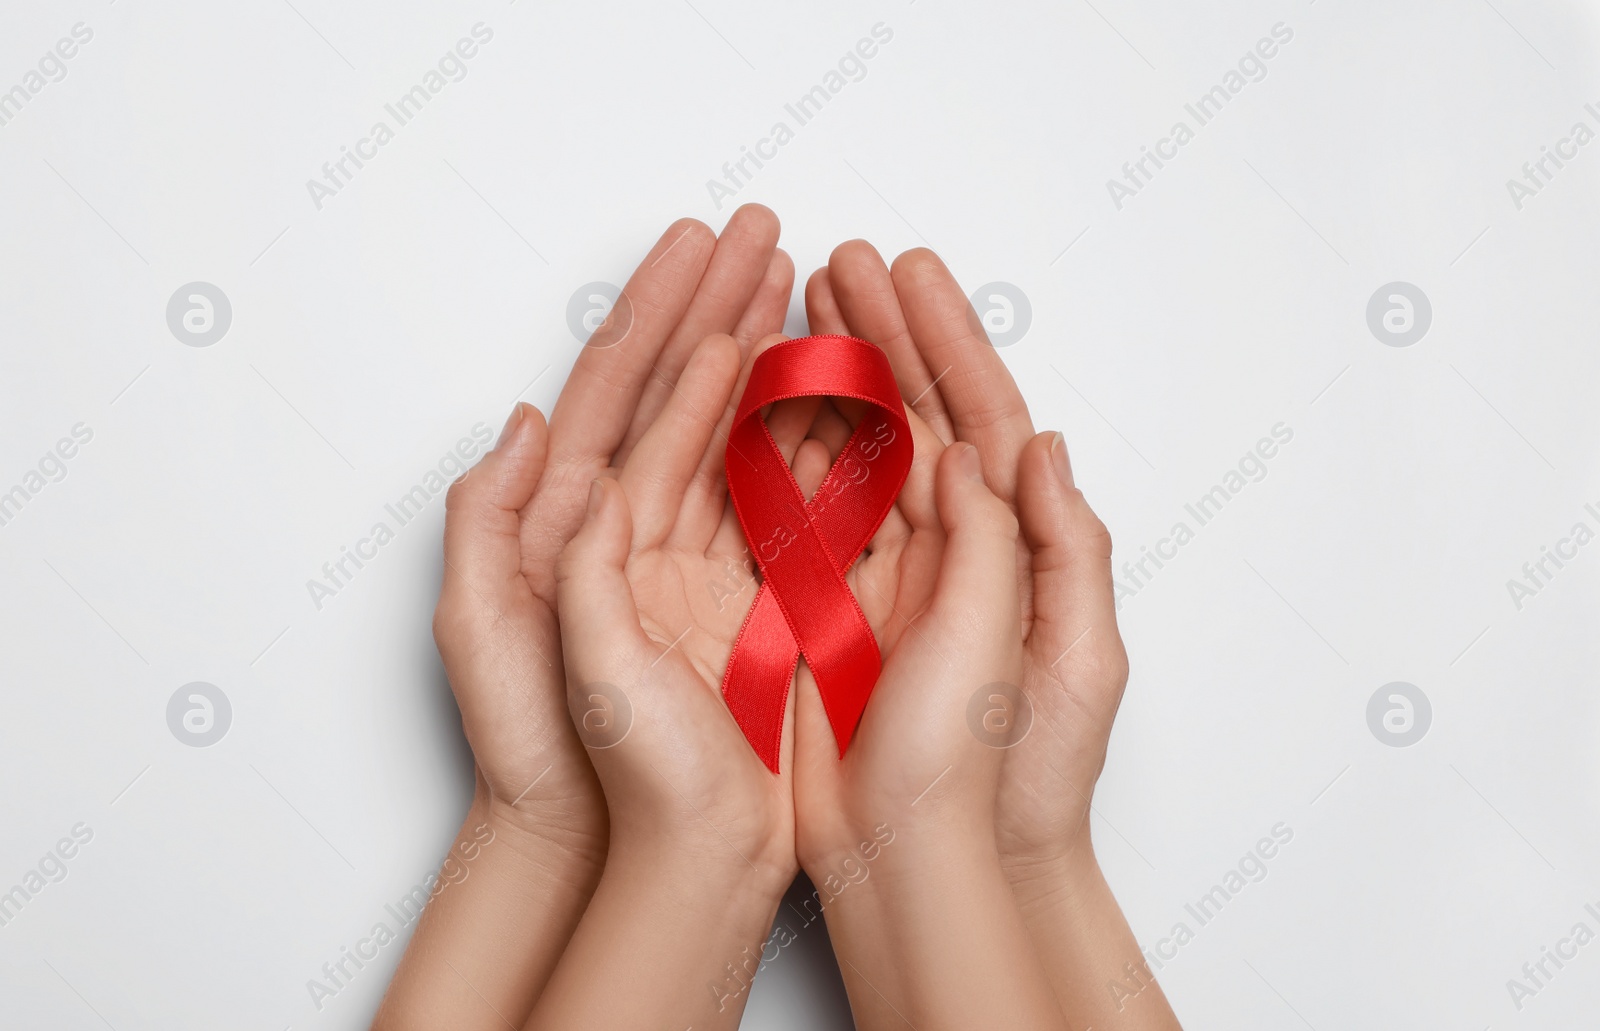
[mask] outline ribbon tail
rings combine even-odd
[[[818,644],[833,654],[813,655],[801,648],[811,669],[838,748],[840,759],[844,756],[869,699],[881,669],[881,658],[872,634],[863,617],[857,615],[870,648],[843,649],[834,647],[843,642],[838,639],[826,639]]]
[[[779,773],[782,735],[788,696],[800,653],[787,622],[769,586],[763,583],[735,643],[723,683],[723,696],[731,713],[758,756],[773,774]]]

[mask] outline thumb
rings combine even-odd
[[[1080,700],[1109,722],[1127,678],[1127,657],[1117,626],[1115,590],[1111,564],[1112,542],[1108,531],[1075,485],[1066,448],[1060,433],[1044,431],[1026,445],[1019,465],[1018,502],[1021,524],[1032,558],[1035,614],[1027,646],[1034,659],[1060,677],[1075,672],[1071,680],[1086,696]]]
[[[527,587],[520,582],[521,562],[518,511],[528,504],[545,465],[548,433],[543,415],[535,407],[519,403],[513,410],[494,448],[450,486],[447,495],[443,552],[446,565],[434,627],[442,649],[471,637],[472,632],[510,610]]]
[[[933,600],[933,611],[955,617],[954,626],[975,625],[985,628],[1020,625],[1019,601],[1015,578],[1018,523],[1010,508],[986,487],[978,450],[970,444],[958,443],[943,451],[936,470],[935,497],[938,515],[947,533],[944,555]]]
[[[560,555],[556,572],[557,605],[568,677],[572,682],[582,684],[627,678],[648,649],[625,568],[632,541],[632,515],[622,485],[612,478],[603,477],[593,480],[585,522]]]

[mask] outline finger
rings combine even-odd
[[[826,785],[838,778],[841,753],[815,679],[802,656],[792,688],[790,708],[794,711],[794,748],[793,761],[797,767],[794,777],[798,791],[806,791],[800,785]]]
[[[822,397],[800,397],[773,404],[767,419],[769,429],[805,496],[813,494],[827,473],[831,453],[822,442],[806,437],[813,413],[826,403]],[[721,493],[715,500],[718,521],[706,553],[737,561],[752,579],[754,566],[741,526],[732,506],[726,504],[726,480],[720,481]],[[801,475],[811,476],[817,453],[822,456],[823,468],[810,485]],[[799,464],[801,455],[808,456],[804,468]],[[808,452],[808,446],[815,445],[815,452]],[[848,431],[846,427],[843,439],[848,439]]]
[[[717,447],[713,436],[740,370],[738,344],[728,335],[712,335],[704,341],[689,362],[658,418],[642,437],[620,475],[632,513],[636,547],[655,547],[667,538],[683,511],[685,495],[697,470]]]
[[[732,333],[764,282],[778,242],[779,228],[777,217],[766,207],[751,204],[742,206],[733,214],[718,241],[686,312],[671,334],[655,362],[655,374],[643,389],[631,424],[613,458],[614,463],[620,465],[665,404],[675,382],[699,342],[713,333]]]
[[[856,568],[859,582],[867,591],[859,598],[870,621],[883,639],[897,623],[903,623],[928,598],[932,585],[928,565],[915,562],[903,564],[905,554],[915,535],[936,535],[929,538],[936,541],[944,532],[936,501],[936,478],[941,456],[948,448],[915,412],[905,412],[913,437],[913,458],[904,485],[865,550],[866,554]]]
[[[497,620],[526,589],[520,580],[519,510],[528,503],[545,464],[548,435],[544,418],[537,408],[519,401],[509,417],[494,448],[451,485],[447,493],[444,544],[445,573],[434,628],[442,649],[455,642],[454,630],[486,617]]]
[[[890,359],[902,397],[921,415],[943,441],[954,440],[953,428],[924,357],[913,340],[890,270],[876,249],[862,239],[840,244],[832,253],[829,264],[829,282],[841,313],[851,333],[880,346]]]
[[[935,472],[945,444],[925,421],[914,411],[907,409],[904,414],[911,432],[913,447],[912,464],[895,504],[914,529],[937,528],[939,524],[934,497]],[[847,445],[850,434],[873,409],[871,405],[853,398],[835,397],[830,400],[839,416],[836,424],[831,418],[820,415],[811,435],[830,443],[842,434],[843,440],[829,451],[836,456]]]
[[[1033,431],[1026,404],[1009,371],[983,333],[965,295],[944,263],[931,251],[921,247],[903,254],[893,263],[892,276],[912,336],[929,370],[939,377],[937,388],[953,423],[955,437],[977,445],[991,487],[1007,502],[1014,502],[1017,461]]]
[[[1018,519],[988,487],[976,447],[960,442],[945,450],[938,461],[936,492],[939,518],[945,529],[946,539],[932,607],[958,626],[1009,627],[1012,634],[1017,634],[1019,604],[1014,575]]]
[[[1026,445],[1018,471],[1018,513],[1024,538],[1032,555],[1034,617],[1027,645],[1034,660],[1061,678],[1069,671],[1096,674],[1071,678],[1076,683],[1099,688],[1094,697],[1085,697],[1099,712],[1114,711],[1127,675],[1127,659],[1117,626],[1110,534],[1074,484],[1067,450],[1059,432],[1042,432]]]
[[[670,540],[673,547],[705,550],[710,548],[720,526],[727,498],[725,466],[728,460],[751,462],[734,451],[731,456],[727,445],[739,402],[746,388],[755,358],[786,339],[780,334],[773,334],[761,340],[753,347],[741,366],[734,387],[718,417],[711,445],[704,453],[685,496],[682,514]],[[797,437],[792,431],[785,431],[786,438]]]
[[[625,568],[631,545],[632,523],[626,494],[619,483],[606,476],[592,481],[587,512],[582,526],[563,551],[557,563],[556,584],[568,678],[578,684],[631,680],[631,672],[647,664],[653,647],[642,628]]]
[[[832,398],[824,400],[819,407],[808,434],[811,437],[820,441],[828,447],[830,454],[837,456],[847,444],[854,427],[840,412]]]
[[[769,335],[782,332],[786,321],[795,272],[793,261],[785,251],[777,248],[769,262],[766,273],[749,305],[739,320],[732,334],[739,343],[742,351],[748,352],[755,342]]]
[[[538,598],[554,603],[554,560],[582,520],[588,481],[611,464],[612,456],[632,426],[637,405],[660,352],[685,315],[715,247],[715,236],[708,227],[694,219],[682,219],[670,226],[629,279],[607,319],[582,349],[552,412],[547,460],[540,484],[522,516],[522,561],[524,574]]]
[[[911,429],[913,441],[913,462],[896,505],[913,530],[938,527],[940,522],[936,502],[936,471],[946,447],[934,431],[913,412],[907,411],[907,419]]]
[[[800,443],[807,438],[818,414],[826,399],[821,396],[803,396],[782,400],[770,406],[765,418],[770,433],[786,463],[792,463]]]
[[[663,347],[688,310],[717,241],[709,228],[696,220],[683,218],[669,227],[630,278],[606,320],[583,347],[551,414],[551,464],[605,463],[624,439],[647,381]],[[573,508],[581,515],[581,492]],[[577,489],[586,489],[586,479]]]
[[[792,731],[792,754],[788,757],[797,779],[813,785],[826,783],[837,775],[839,753],[832,727],[815,681],[803,659],[797,670],[788,708]],[[815,493],[829,470],[835,450],[819,439],[809,438],[797,447],[792,470],[803,495],[809,498]],[[837,446],[841,449],[850,429],[836,413],[832,415],[844,433]],[[831,332],[820,329],[814,315],[810,317],[812,332]],[[831,405],[823,404],[823,411],[831,411]],[[798,770],[803,763],[805,772]]]
[[[744,593],[747,588],[753,591],[757,586],[757,565],[751,553],[741,525],[732,506],[728,504],[722,512],[711,540],[706,546],[706,554],[721,560],[729,584],[738,585],[738,592],[733,601],[725,601],[723,605],[736,603],[747,606],[753,599],[753,593]]]
[[[809,330],[814,335],[846,335],[849,330],[832,289],[829,269],[825,266],[815,270],[808,279],[805,289],[805,303]]]
[[[828,450],[820,441],[806,440],[798,447],[793,461],[792,472],[804,498],[810,500],[820,486],[829,471],[831,460]]]
[[[783,457],[785,463],[792,464],[796,449],[806,437],[819,410],[826,399],[820,396],[804,396],[782,400],[767,407],[763,414],[769,432]],[[762,339],[750,351],[732,399],[727,428],[731,432],[733,415],[743,395],[756,360],[771,348],[790,339],[780,333],[773,333]]]

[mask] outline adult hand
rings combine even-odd
[[[517,405],[495,449],[448,492],[444,553],[445,572],[433,630],[477,765],[477,791],[449,861],[466,872],[430,901],[387,994],[375,1027],[497,1029],[527,1016],[591,898],[607,851],[607,815],[595,774],[569,720],[555,601],[555,559],[581,522],[592,479],[624,465],[632,448],[666,402],[697,343],[709,332],[732,333],[742,349],[782,326],[793,278],[792,262],[776,246],[779,224],[769,210],[749,205],[734,213],[720,239],[697,220],[680,220],[666,231],[630,278],[607,321],[582,349],[548,423],[532,406]]]
[[[779,226],[771,211],[751,204],[736,211],[719,240],[700,222],[682,219],[667,230],[629,280],[607,320],[584,346],[553,410],[547,432],[537,414],[512,418],[502,461],[489,460],[452,487],[447,503],[444,577],[434,633],[462,713],[464,728],[496,814],[542,833],[552,833],[584,855],[604,855],[605,809],[593,772],[568,718],[555,598],[556,557],[581,525],[592,479],[624,465],[634,444],[661,410],[695,347],[708,333],[731,333],[745,350],[760,336],[781,329],[793,276],[792,263],[776,246]]]
[[[1018,515],[1022,531],[1016,557],[1023,656],[1020,685],[1032,706],[1033,725],[1021,742],[1007,750],[997,798],[996,841],[1012,888],[1043,957],[1063,1008],[1073,1020],[1100,1028],[1177,1028],[1177,1024],[1101,874],[1091,843],[1089,816],[1094,786],[1103,768],[1111,728],[1127,679],[1128,661],[1116,622],[1109,533],[1078,490],[1060,433],[1035,433],[1024,400],[952,274],[934,252],[921,248],[901,255],[890,270],[869,243],[854,241],[841,245],[806,284],[806,306],[814,331],[850,332],[881,345],[890,356],[903,397],[941,443],[968,442],[977,448],[988,484]],[[1136,995],[1141,1005],[1127,1005],[1127,994]]]

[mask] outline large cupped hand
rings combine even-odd
[[[568,719],[555,592],[555,559],[581,523],[592,479],[625,465],[634,446],[665,405],[697,344],[709,333],[730,333],[747,350],[759,336],[780,330],[794,273],[787,255],[776,249],[779,226],[771,211],[750,205],[734,214],[720,239],[696,220],[681,220],[666,231],[630,278],[609,317],[582,349],[546,426],[536,411],[521,405],[502,444],[449,492],[445,551],[446,570],[434,630],[484,786],[500,814],[604,855],[605,808],[592,769]]]

